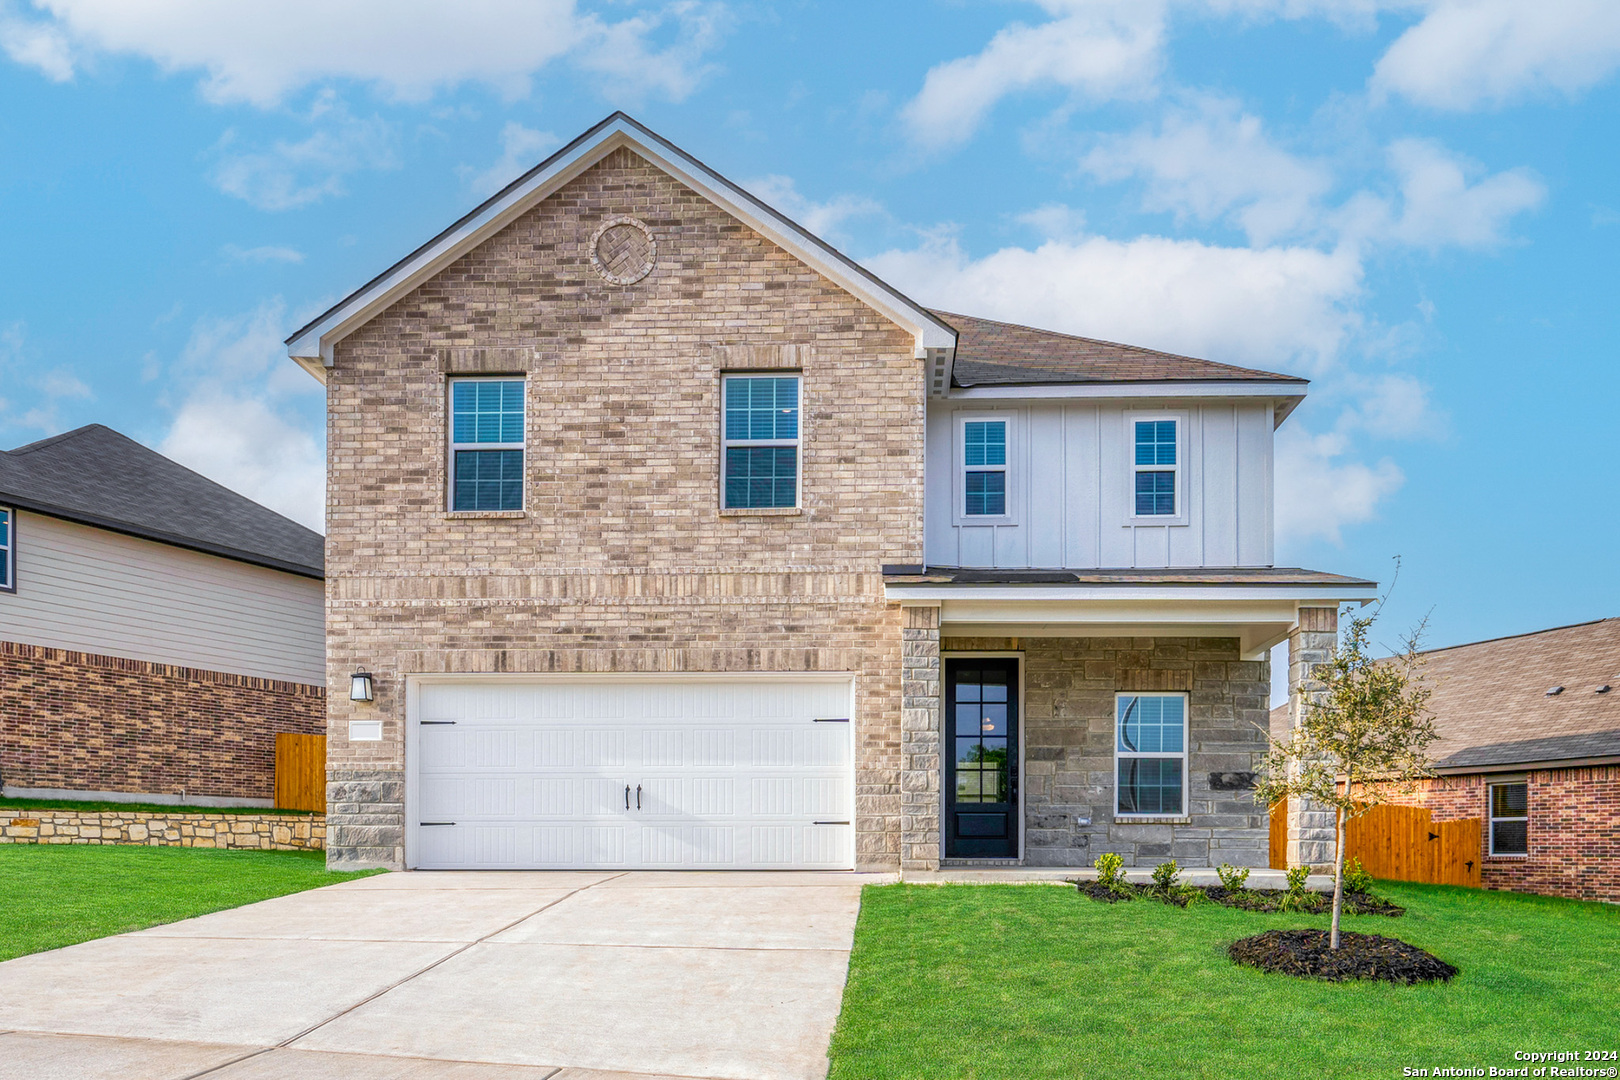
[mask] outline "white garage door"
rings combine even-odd
[[[518,678],[413,679],[408,690],[407,757],[407,864],[419,868],[817,868],[853,868],[852,682],[843,678],[596,679],[584,677]]]

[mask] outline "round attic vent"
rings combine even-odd
[[[607,282],[623,286],[634,284],[647,276],[656,264],[656,242],[649,228],[638,219],[626,215],[604,220],[592,236],[589,246],[593,266]]]

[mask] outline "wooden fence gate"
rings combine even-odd
[[[326,736],[320,735],[277,733],[276,738],[274,792],[274,803],[277,808],[325,812]]]
[[[1482,824],[1479,818],[1434,822],[1429,809],[1384,803],[1348,823],[1345,858],[1360,858],[1364,869],[1377,878],[1481,888],[1481,854]]]
[[[1269,821],[1269,865],[1270,869],[1287,870],[1287,821],[1288,799],[1282,799],[1271,807]]]

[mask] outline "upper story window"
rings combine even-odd
[[[510,511],[523,509],[525,412],[525,380],[521,378],[457,378],[450,382],[451,415],[450,434],[451,479],[451,509],[455,511]]]
[[[1184,694],[1119,694],[1116,699],[1116,814],[1122,816],[1182,816],[1186,813],[1187,753],[1187,700]]]
[[[11,591],[15,590],[14,571],[14,552],[15,544],[14,515],[10,509],[0,507],[0,590]]]
[[[964,477],[964,516],[1005,516],[1007,512],[1007,422],[1003,420],[965,420],[963,425]]]
[[[726,509],[797,508],[799,495],[800,404],[800,375],[767,375],[728,375],[723,378],[723,462],[722,507]]]
[[[1178,420],[1171,418],[1134,420],[1134,514],[1139,517],[1179,515],[1181,494]]]
[[[1489,784],[1490,818],[1489,854],[1494,855],[1526,855],[1528,851],[1528,823],[1527,784],[1523,782]]]

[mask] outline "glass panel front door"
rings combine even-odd
[[[1016,857],[1018,849],[1017,815],[1018,661],[1014,659],[961,659],[946,661],[945,817],[946,831],[945,853],[949,857]]]

